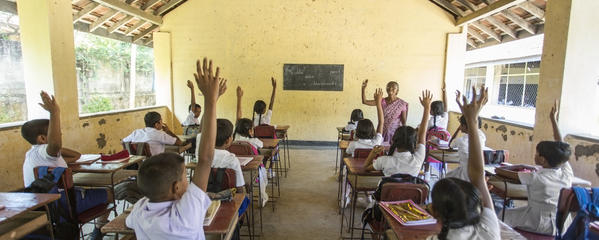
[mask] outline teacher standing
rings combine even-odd
[[[408,108],[408,103],[401,99],[397,97],[398,92],[399,88],[399,84],[395,81],[391,81],[387,83],[386,89],[388,96],[382,99],[382,105],[384,116],[383,137],[385,142],[389,142],[392,138],[396,129],[406,124]],[[361,97],[362,95],[362,103],[369,106],[376,106],[375,100],[366,100],[365,93],[366,88],[369,80],[365,80],[362,84]]]

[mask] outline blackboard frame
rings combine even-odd
[[[283,69],[283,90],[317,91],[343,91],[344,73],[344,64],[284,64]]]

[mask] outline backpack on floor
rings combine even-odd
[[[580,208],[572,222],[563,237],[561,231],[563,226],[558,226],[557,231],[556,240],[563,240],[567,239],[569,240],[598,239],[599,237],[589,231],[589,226],[591,222],[599,219],[599,188],[592,188],[592,195],[590,197],[587,189],[579,187],[572,187],[572,189],[576,195]],[[558,216],[559,218],[564,216]]]

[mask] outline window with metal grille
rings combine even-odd
[[[481,87],[486,81],[486,75],[487,69],[486,65],[481,67],[477,67],[467,68],[465,70],[464,92],[465,96],[471,96],[472,88],[473,86],[477,88],[477,89]]]
[[[496,65],[494,67],[494,77],[498,92],[497,97],[497,104],[502,105],[522,107],[532,108],[536,107],[536,100],[539,77],[540,61],[532,61],[530,62],[524,62]]]

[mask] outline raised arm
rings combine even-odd
[[[276,87],[276,80],[272,77],[271,76],[272,92],[271,97],[269,105],[269,110],[271,110],[272,111],[275,99]]]
[[[381,88],[379,88],[375,91],[374,98],[376,102],[377,112],[378,123],[377,128],[377,133],[378,133],[382,134],[383,130],[384,123],[384,119],[382,105],[383,92]]]
[[[431,104],[433,96],[430,92],[429,90],[426,90],[422,92],[422,97],[419,98],[421,105],[424,107],[423,114],[418,130],[418,144],[425,144],[426,142],[426,137],[428,121],[429,121]]]
[[[190,88],[191,94],[191,101],[190,105],[191,107],[191,111],[194,112],[196,111],[196,107],[195,92],[194,86],[192,82],[193,81],[188,80],[187,82],[187,86]]]
[[[65,161],[65,162],[70,163],[77,161],[81,156],[82,155],[78,152],[74,150],[66,148],[62,148],[60,152],[61,152],[61,155]]]
[[[559,109],[558,105],[558,101],[556,100],[553,107],[552,108],[550,114],[550,119],[552,124],[554,140],[559,142],[563,141],[563,138],[560,131],[558,124]]]
[[[484,207],[494,209],[493,203],[486,183],[484,169],[484,162],[481,144],[477,127],[472,127],[468,128],[469,140],[469,151],[468,170],[468,174],[470,181],[479,191],[481,195],[481,202]],[[477,96],[476,89],[477,88],[473,87],[473,95],[472,100],[469,104],[465,96],[463,98],[463,104],[459,102],[458,103],[465,118],[469,126],[478,126],[478,115],[483,106],[486,104],[488,95],[487,89],[483,85],[480,90],[480,97]]]
[[[43,91],[40,94],[42,101],[43,102],[38,104],[44,109],[50,113],[50,117],[48,130],[47,137],[47,145],[46,151],[50,156],[57,157],[62,147],[61,129],[60,120],[60,110],[59,106],[54,97]]]
[[[242,117],[242,110],[241,105],[243,93],[243,91],[239,85],[237,88],[237,107],[236,118],[236,122],[238,122]]]
[[[205,110],[203,115],[202,134],[199,145],[198,163],[196,167],[192,182],[204,191],[206,191],[212,162],[214,153],[216,137],[216,104],[219,96],[223,94],[218,89],[222,89],[226,90],[226,82],[219,79],[219,70],[218,66],[214,75],[213,70],[212,61],[208,62],[205,57],[202,64],[199,60],[196,63],[197,73],[194,74],[197,85],[204,96],[204,106]]]
[[[369,106],[375,106],[376,104],[375,100],[367,100],[365,95],[365,91],[368,83],[368,79],[366,79],[362,84],[361,93],[362,103]]]

